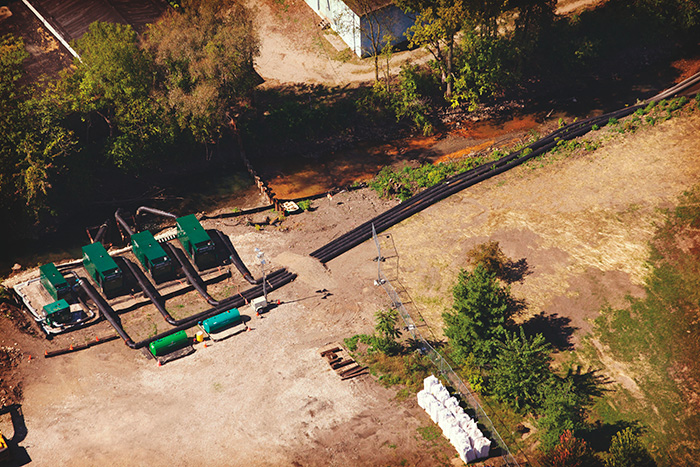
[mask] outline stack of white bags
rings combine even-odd
[[[491,441],[484,436],[477,426],[476,422],[469,417],[463,410],[455,397],[451,397],[448,391],[435,376],[431,375],[424,380],[424,389],[417,393],[418,404],[430,415],[433,422],[437,423],[442,430],[444,435],[456,449],[462,461],[467,463],[479,458],[488,458]]]

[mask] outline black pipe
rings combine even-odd
[[[167,322],[172,325],[176,325],[179,323],[169,314],[164,305],[164,301],[162,297],[155,287],[141,269],[126,258],[122,257],[117,257],[123,262],[131,272],[135,278],[144,294],[148,297],[153,304]]]
[[[528,146],[532,150],[526,156],[522,157],[522,150],[517,151],[495,162],[484,164],[472,170],[450,177],[438,185],[427,189],[403,203],[364,223],[342,236],[314,251],[310,255],[326,262],[369,238],[371,234],[370,226],[373,222],[378,232],[383,230],[434,203],[454,193],[509,169],[543,153],[556,145],[557,140],[569,140],[586,133],[596,124],[605,125],[611,117],[621,118],[637,110],[642,105],[635,105],[597,117],[593,117],[557,130],[546,137]]]
[[[228,251],[230,255],[230,260],[235,266],[241,274],[245,280],[254,285],[262,283],[262,278],[254,279],[248,268],[245,265],[237,252],[234,247],[229,237],[222,232],[218,230],[214,230]]]
[[[220,302],[211,297],[206,290],[206,287],[201,278],[190,262],[186,255],[179,248],[174,247],[167,243],[163,243],[162,246],[168,255],[175,258],[180,265],[188,281],[209,304],[216,306],[220,304]]]
[[[157,209],[145,206],[142,206],[138,208],[136,212],[136,216],[140,215],[143,212],[148,212],[153,214],[171,218],[175,220],[177,220],[177,216],[171,213]]]
[[[522,158],[522,149],[492,163],[487,163],[468,171],[445,179],[441,184],[427,189],[394,208],[353,229],[342,236],[312,252],[311,256],[326,262],[369,238],[369,225],[375,222],[375,229],[383,230],[449,195],[511,168],[554,147],[559,140],[570,140],[586,133],[595,125],[605,126],[611,118],[622,118],[641,108],[645,104],[638,104],[601,115],[576,122],[556,130],[545,137],[529,145],[530,153]],[[684,82],[656,95],[652,100],[670,96],[700,81],[700,72]]]
[[[111,307],[97,292],[91,284],[84,279],[80,279],[79,284],[86,294],[91,298],[105,318],[124,341],[127,346],[133,349],[139,349],[147,346],[152,342],[194,326],[200,321],[225,311],[226,308],[240,307],[253,298],[262,295],[262,286],[256,286],[226,300],[224,306],[218,306],[179,321],[179,325],[169,330],[135,343],[121,326],[115,312]],[[291,282],[297,275],[284,270],[276,270],[267,279],[273,278],[268,282],[271,291]]]
[[[133,341],[120,325],[120,320],[110,305],[106,301],[94,288],[87,280],[80,278],[78,284],[98,308],[101,313],[125,342],[125,344],[131,348],[136,348]]]
[[[262,286],[257,286],[242,292],[240,296],[231,297],[224,306],[215,307],[179,321],[183,323],[175,327],[164,332],[135,343],[133,348],[138,349],[149,345],[150,343],[168,336],[180,331],[188,329],[194,326],[199,322],[212,316],[214,316],[231,308],[237,308],[242,306],[251,299],[262,295]],[[296,278],[296,274],[291,273],[283,270],[278,270],[275,281],[270,281],[271,290],[278,288],[290,282]]]
[[[117,222],[122,226],[129,236],[133,236],[134,232],[133,231],[120,215],[121,209],[120,207],[115,213],[114,216]]]
[[[108,218],[99,228],[94,238],[93,243],[101,242],[106,234],[108,230],[110,221]]]

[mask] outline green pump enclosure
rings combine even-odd
[[[149,345],[149,349],[154,356],[161,356],[184,347],[188,344],[189,340],[185,331],[183,330],[152,342]]]
[[[132,251],[142,265],[151,275],[156,283],[159,283],[173,278],[175,270],[171,260],[167,255],[161,245],[155,239],[150,231],[144,231],[132,235],[131,238]]]
[[[83,257],[83,264],[86,270],[100,287],[107,298],[111,298],[117,295],[121,292],[123,285],[123,277],[122,272],[101,243],[97,242],[82,247]]]
[[[43,309],[46,314],[46,319],[49,324],[66,323],[71,320],[71,316],[70,305],[64,299],[60,299],[43,307]]]
[[[209,235],[203,228],[193,213],[176,219],[178,239],[183,248],[194,262],[199,270],[204,270],[217,266],[217,260],[215,250],[215,246]]]
[[[54,300],[59,300],[69,292],[70,288],[66,280],[53,263],[49,263],[40,267],[40,281],[41,283]]]
[[[221,331],[225,328],[238,323],[242,320],[238,309],[236,307],[225,312],[218,314],[199,323],[205,331],[210,334]]]

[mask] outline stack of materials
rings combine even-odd
[[[417,393],[418,403],[430,416],[433,422],[437,423],[442,430],[444,435],[456,449],[462,461],[467,463],[477,459],[488,457],[491,443],[478,428],[477,423],[466,414],[455,397],[451,397],[448,391],[435,376],[431,375],[424,380],[424,389]]]
[[[344,380],[367,374],[367,367],[364,367],[358,364],[351,358],[349,356],[346,351],[337,344],[332,344],[320,351],[321,357],[325,358],[333,370]]]

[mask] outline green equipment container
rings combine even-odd
[[[70,305],[63,299],[51,303],[43,307],[43,309],[46,315],[46,319],[49,324],[61,324],[70,322],[72,318],[72,314],[70,310]]]
[[[120,269],[101,243],[97,242],[82,247],[83,257],[83,264],[86,270],[100,287],[107,298],[111,298],[119,294],[122,290],[124,284],[122,271]]]
[[[182,330],[163,338],[154,341],[149,344],[149,349],[153,356],[161,356],[180,349],[184,347],[189,343],[189,339],[185,331]]]
[[[194,262],[199,270],[204,270],[217,266],[217,261],[214,244],[210,237],[193,214],[185,216],[176,219],[178,239],[183,248]]]
[[[150,231],[144,231],[132,235],[131,238],[132,251],[142,265],[151,275],[156,283],[159,283],[173,278],[175,270],[171,260],[167,255],[161,245],[155,239]]]
[[[218,332],[241,321],[241,317],[238,309],[236,307],[225,312],[218,314],[199,323],[205,331],[210,334]]]
[[[66,280],[53,263],[49,263],[40,267],[40,282],[51,296],[56,300],[58,300],[69,293],[70,289]]]

